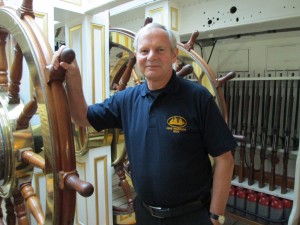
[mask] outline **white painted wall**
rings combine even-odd
[[[178,3],[179,9],[179,30],[178,32],[181,37],[181,41],[187,41],[192,33],[197,29],[200,33],[197,40],[201,43],[201,39],[247,33],[266,31],[271,29],[288,28],[297,27],[300,22],[300,1],[295,0],[273,1],[269,0],[265,1],[230,0],[225,1],[215,0],[210,1],[198,0],[193,0],[185,1],[173,0]],[[300,65],[300,51],[298,51],[300,42],[299,32],[274,33],[264,35],[250,36],[245,36],[238,39],[226,39],[217,41],[210,60],[209,64],[215,73],[231,70],[264,74],[264,70],[292,70],[299,69]],[[121,27],[136,32],[142,27],[146,16],[145,7],[140,7],[110,17],[110,25],[114,27]],[[201,50],[199,46],[195,45],[195,50],[206,60],[208,60],[212,50],[211,46],[205,47]],[[233,14],[229,12],[232,7],[236,7],[237,11]],[[213,22],[209,25],[208,23],[209,19]],[[277,53],[279,57],[274,56]],[[279,65],[280,61],[284,62]],[[294,51],[287,51],[290,49]],[[225,59],[226,56],[230,57]]]

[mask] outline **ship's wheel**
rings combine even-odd
[[[7,224],[15,224],[16,219],[19,225],[30,224],[29,220],[30,214],[34,217],[37,224],[45,224],[66,225],[73,224],[75,210],[76,192],[87,197],[93,193],[93,186],[79,179],[76,166],[73,135],[69,109],[64,86],[64,72],[62,68],[56,71],[50,66],[53,52],[34,20],[34,14],[32,8],[32,1],[24,1],[18,10],[5,6],[1,0],[0,2],[0,126],[0,207],[0,225],[5,219]],[[42,171],[45,178],[45,205],[42,205],[32,186],[32,180],[34,168],[38,168]],[[23,103],[19,95],[20,88],[23,88],[22,84],[25,70],[29,75],[31,81],[32,101]],[[39,117],[39,132],[35,132],[31,124],[32,116]],[[67,62],[72,60],[73,52],[65,51],[62,60]]]

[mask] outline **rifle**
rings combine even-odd
[[[260,102],[259,87],[258,83],[255,92],[255,98],[253,94],[252,96],[253,100],[254,101],[252,109],[252,115],[251,132],[250,151],[250,169],[249,174],[248,185],[253,185],[254,181],[254,162],[256,146],[257,131],[258,125],[259,108]],[[253,81],[253,91],[254,93],[255,85],[255,81]]]
[[[231,109],[230,108],[231,97],[230,82],[227,82],[227,81],[222,84],[223,86],[223,93],[226,107],[227,111],[227,124],[229,128],[230,130],[231,128],[231,124],[232,126],[230,118]],[[224,79],[224,78],[221,74],[220,77],[218,80],[220,80]]]
[[[287,112],[288,96],[288,82],[286,79],[285,83],[284,96],[284,100],[283,115],[283,121],[285,121],[286,116]],[[281,145],[283,149],[285,145],[285,130],[282,126],[282,136],[280,137],[281,139]]]
[[[234,102],[236,101],[235,99],[236,87],[235,87],[237,82],[239,81],[234,81],[232,87],[232,104],[230,105],[231,109],[232,113],[231,111],[231,116],[229,120],[230,122],[231,120],[231,130],[233,134],[233,127],[234,127],[233,123],[235,114],[235,109],[234,111],[235,105],[236,104],[238,104]]]
[[[235,94],[233,101],[233,109],[232,113],[233,117],[232,124],[232,133],[233,135],[237,135],[238,133],[238,126],[239,108],[240,99],[239,88],[239,81],[236,81],[235,80],[233,88],[234,86],[234,89],[236,84],[236,90],[234,90],[234,94]],[[232,154],[234,158],[235,155],[235,149],[232,149]],[[235,176],[235,170],[233,173],[233,179]]]
[[[281,81],[279,81],[278,90],[276,98],[274,121],[273,128],[272,137],[272,142],[271,161],[271,171],[269,189],[271,191],[275,190],[275,174],[276,176],[275,168],[277,161],[278,140],[279,136],[280,121],[281,109],[282,98],[281,93],[282,88],[281,87]]]
[[[264,187],[264,178],[266,151],[268,131],[269,121],[269,115],[271,98],[270,93],[270,81],[264,81],[263,90],[263,98],[264,104],[261,105],[265,108],[263,108],[262,118],[261,133],[261,142],[260,161],[260,172],[259,183],[259,187],[262,188]],[[265,93],[265,87],[264,89],[265,82],[267,82],[266,89],[266,96]]]
[[[245,137],[245,141],[243,142],[241,142],[240,151],[240,159],[239,178],[239,183],[242,183],[244,180],[244,172],[245,156],[245,152],[247,136],[248,120],[249,102],[249,83],[245,81],[244,80],[243,87],[243,99],[242,97],[243,113],[242,125],[241,134]]]
[[[238,134],[238,124],[239,108],[240,99],[239,88],[239,81],[236,81],[234,82],[236,86],[233,88],[236,88],[236,90],[234,90],[234,101],[233,110],[232,115],[233,113],[232,124],[232,134]]]
[[[298,83],[297,87],[296,91],[297,90],[296,104],[295,113],[294,130],[293,135],[294,133],[293,142],[293,148],[294,150],[298,150],[299,144],[299,139],[297,125],[298,127],[298,119],[299,109],[300,87],[300,80],[298,80],[297,83]]]
[[[276,82],[274,79],[273,84],[273,91],[272,96],[273,100],[272,105],[272,115],[271,124],[271,128],[275,127],[274,126],[275,116],[276,109],[275,111],[276,103]],[[272,135],[269,135],[271,140],[270,139],[270,143],[272,143]]]
[[[232,79],[236,76],[235,72],[231,71],[232,72],[229,72],[225,75],[224,76],[214,80],[214,85],[216,89],[221,88],[224,86],[225,86],[226,82]],[[229,116],[228,111],[226,110],[224,110],[224,117],[226,124],[228,124]]]
[[[291,82],[291,85],[289,93],[288,102],[287,115],[285,118],[285,141],[283,157],[283,171],[281,189],[281,194],[285,194],[287,191],[287,168],[289,156],[289,146],[291,131],[292,114],[293,110],[293,104],[294,100],[293,93],[293,85]],[[287,81],[286,81],[287,83],[289,82]]]

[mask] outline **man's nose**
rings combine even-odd
[[[150,50],[148,56],[148,60],[152,60],[155,59],[157,54],[155,50]]]

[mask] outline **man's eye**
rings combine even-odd
[[[148,50],[144,49],[139,52],[143,54],[144,54],[148,52]]]

